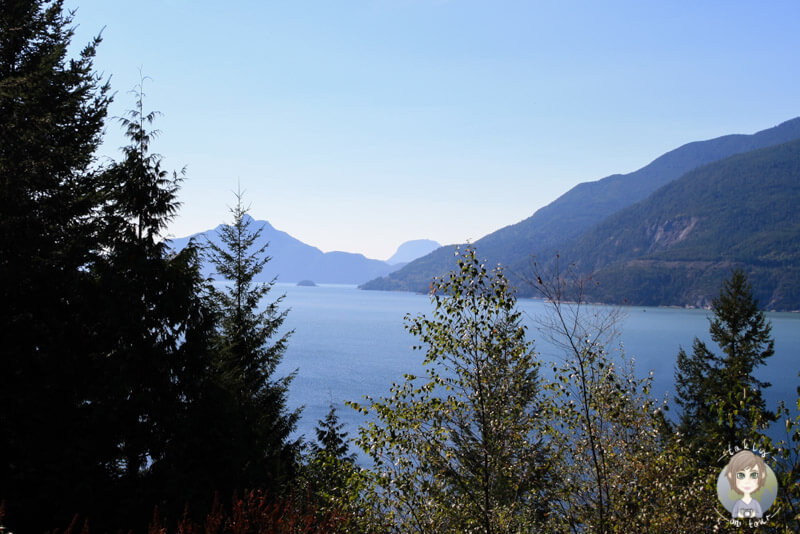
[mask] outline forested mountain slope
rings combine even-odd
[[[562,251],[562,261],[573,263],[583,273],[593,272],[598,285],[591,285],[591,297],[602,302],[624,302],[647,305],[686,305],[707,306],[734,265],[743,267],[749,274],[757,296],[764,307],[783,309],[800,309],[800,217],[797,212],[800,201],[800,139],[788,143],[735,156],[697,169],[663,187],[647,198],[606,219]]]
[[[478,240],[474,246],[489,263],[499,263],[519,269],[533,257],[549,258],[607,217],[645,198],[659,188],[695,168],[734,155],[800,138],[800,118],[795,118],[772,128],[750,135],[729,135],[710,140],[686,144],[661,156],[645,167],[628,174],[616,174],[597,181],[579,184],[523,221],[498,230]],[[373,280],[360,287],[367,289],[412,291],[426,292],[434,276],[442,275],[449,267],[454,246],[439,249],[384,277]]]
[[[526,269],[532,255],[541,259],[552,258],[557,251],[565,249],[576,239],[609,216],[648,197],[653,192],[689,171],[724,158],[800,138],[800,118],[795,118],[772,128],[750,135],[730,135],[710,140],[690,143],[664,154],[645,167],[629,174],[616,174],[597,181],[579,184],[550,204],[540,209],[527,219],[494,232],[477,241],[475,245],[481,256],[491,263],[500,263],[516,270]],[[363,289],[427,291],[432,278],[447,271],[454,245],[437,250],[384,277],[373,280],[361,286]]]

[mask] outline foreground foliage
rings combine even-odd
[[[653,504],[646,496],[653,481],[653,471],[662,448],[661,431],[663,424],[662,407],[649,396],[652,376],[642,379],[636,378],[633,360],[626,361],[621,350],[613,351],[609,348],[617,341],[620,313],[618,308],[591,308],[583,301],[586,281],[569,270],[560,272],[557,261],[555,270],[544,272],[535,263],[531,283],[545,300],[547,313],[538,319],[541,330],[562,353],[551,363],[552,379],[546,383],[546,423],[543,430],[553,454],[552,469],[554,514],[550,526],[554,532],[614,532],[620,529],[649,529],[648,520]]]
[[[0,303],[0,499],[7,498],[7,517],[17,518],[25,524],[44,528],[51,518],[71,517],[71,507],[82,500],[103,497],[95,493],[93,482],[106,476],[104,466],[86,449],[95,432],[84,401],[84,392],[93,385],[96,375],[86,356],[86,344],[95,331],[86,318],[96,306],[93,278],[84,268],[95,260],[99,227],[92,214],[100,204],[100,178],[93,168],[94,153],[100,141],[110,95],[108,86],[93,73],[92,62],[99,39],[93,40],[70,61],[65,50],[72,36],[70,16],[63,15],[60,2],[3,1],[0,7]],[[51,504],[43,517],[40,500]]]
[[[214,492],[247,486],[273,489],[293,468],[295,452],[281,450],[294,419],[283,413],[285,384],[268,391],[263,374],[247,376],[248,383],[220,379],[239,338],[219,325],[220,312],[200,274],[199,247],[194,243],[175,254],[162,234],[179,207],[177,193],[183,174],[166,171],[153,149],[155,113],[146,111],[142,84],[135,91],[135,106],[121,122],[128,140],[120,160],[100,166],[94,160],[109,100],[108,87],[91,70],[98,38],[86,46],[75,60],[68,60],[72,18],[63,14],[63,1],[0,1],[0,7],[0,213],[0,381],[0,500],[4,500],[7,525],[17,531],[41,532],[56,525],[66,525],[76,513],[88,518],[97,531],[129,530],[145,525],[154,505],[172,516],[179,515],[187,501],[201,506],[210,502]],[[258,332],[236,365],[265,369],[286,344],[282,339],[275,354],[257,344],[265,339]],[[251,393],[261,400],[245,417],[226,400]],[[263,425],[272,413],[287,429]],[[242,437],[257,434],[264,439],[251,448]],[[232,439],[228,424],[240,420],[242,430]],[[243,454],[226,455],[234,442]],[[265,462],[283,454],[284,462]]]
[[[367,492],[380,528],[392,532],[503,532],[532,529],[546,515],[547,455],[538,433],[538,365],[515,306],[515,297],[499,270],[488,272],[470,248],[458,256],[458,269],[445,278],[434,283],[432,299],[435,308],[432,317],[407,317],[407,329],[423,342],[417,348],[425,350],[426,377],[406,375],[404,383],[392,385],[390,398],[368,399],[369,405],[352,405],[377,419],[361,429],[357,444],[373,459],[373,487]]]

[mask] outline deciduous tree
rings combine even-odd
[[[649,531],[649,517],[656,506],[658,493],[651,492],[662,446],[660,435],[661,422],[660,407],[650,396],[651,377],[636,377],[633,360],[625,360],[623,352],[610,350],[617,341],[621,317],[619,308],[589,306],[584,299],[586,284],[593,282],[577,275],[570,269],[561,272],[557,257],[552,270],[545,272],[534,263],[533,277],[529,282],[545,301],[546,312],[538,318],[541,330],[563,352],[552,361],[552,377],[544,387],[547,393],[544,414],[548,423],[543,429],[553,460],[551,464],[553,513],[549,528],[555,532],[589,532]]]
[[[361,429],[357,444],[373,459],[375,487],[371,495],[389,532],[487,532],[529,531],[539,524],[549,506],[545,496],[549,461],[539,437],[538,361],[526,336],[511,288],[499,269],[488,271],[471,248],[458,253],[458,268],[444,279],[435,281],[431,299],[434,305],[432,316],[407,317],[407,329],[421,340],[418,349],[425,349],[425,377],[407,375],[402,383],[392,385],[390,397],[353,405],[376,419]]]
[[[777,501],[774,506],[776,511],[771,513],[775,518],[774,522],[782,527],[778,532],[790,533],[800,531],[800,387],[797,387],[797,397],[791,409],[783,401],[779,407],[777,414],[785,429],[784,439],[779,440],[773,448],[774,461],[776,462],[775,470],[780,490]]]

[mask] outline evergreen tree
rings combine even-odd
[[[683,408],[679,429],[691,442],[700,444],[715,443],[723,446],[740,444],[745,438],[752,443],[775,417],[765,406],[762,390],[770,385],[755,378],[752,373],[774,353],[774,342],[771,336],[771,327],[753,295],[752,289],[744,272],[737,269],[724,283],[719,296],[712,301],[713,316],[710,320],[710,337],[722,350],[722,354],[716,355],[701,341],[695,338],[692,354],[687,354],[682,348],[678,354],[676,374],[677,403]]]
[[[344,423],[339,423],[339,419],[336,413],[335,406],[331,405],[329,411],[325,418],[319,421],[315,430],[317,443],[312,444],[312,452],[315,456],[323,454],[330,457],[345,461],[355,462],[355,454],[349,454],[349,446],[347,442],[347,433],[343,431]]]
[[[299,417],[299,410],[291,412],[286,408],[287,391],[293,375],[275,379],[273,375],[284,354],[291,332],[279,332],[288,312],[279,310],[282,296],[264,306],[262,302],[276,282],[260,283],[255,280],[270,259],[265,253],[267,245],[256,247],[262,229],[251,230],[252,220],[242,202],[242,192],[236,192],[236,206],[231,208],[233,223],[223,225],[219,232],[221,245],[209,242],[209,254],[218,274],[228,283],[225,290],[211,289],[219,315],[219,326],[216,347],[217,354],[216,367],[223,390],[229,392],[229,428],[227,458],[233,488],[259,487],[276,494],[293,475],[300,442],[289,439]]]
[[[98,427],[103,429],[103,443],[111,457],[106,464],[109,476],[114,481],[111,496],[115,501],[115,517],[101,518],[128,526],[145,521],[156,503],[171,512],[184,505],[185,489],[175,484],[185,481],[184,469],[187,459],[192,457],[188,430],[199,416],[197,405],[205,394],[207,376],[211,363],[215,315],[204,299],[205,285],[199,270],[199,251],[194,243],[175,255],[161,238],[161,233],[178,209],[177,191],[182,176],[162,170],[160,157],[150,151],[154,132],[149,129],[157,114],[144,112],[144,93],[141,84],[135,91],[136,105],[122,121],[130,144],[123,148],[123,159],[113,164],[104,172],[103,182],[106,204],[103,209],[103,253],[92,268],[102,300],[97,359],[100,375],[94,390],[93,416]],[[225,424],[221,421],[205,421],[210,426]]]
[[[96,377],[86,350],[95,330],[89,319],[96,313],[92,280],[87,270],[96,257],[98,234],[96,211],[101,203],[93,163],[110,99],[108,88],[93,71],[93,58],[100,38],[93,39],[74,59],[66,56],[72,36],[72,17],[63,13],[63,1],[1,0],[0,5],[0,303],[0,500],[6,499],[7,526],[26,532],[68,523],[79,502],[103,496],[94,489],[104,469],[99,465],[91,433],[92,427],[86,390]]]
[[[319,421],[315,430],[316,442],[310,445],[310,452],[305,459],[294,488],[295,494],[299,493],[301,498],[300,504],[306,506],[311,505],[318,515],[332,514],[342,518],[359,515],[357,510],[350,510],[352,502],[357,501],[361,483],[360,470],[355,464],[356,454],[349,454],[347,433],[343,431],[344,424],[340,422],[332,403],[326,416]],[[352,531],[356,524],[350,524],[348,532]]]

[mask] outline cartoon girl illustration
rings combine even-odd
[[[725,475],[730,485],[730,489],[742,497],[734,503],[732,510],[732,518],[761,518],[763,514],[761,504],[752,495],[765,485],[767,477],[767,468],[763,459],[759,456],[747,450],[742,450],[734,455],[729,462]]]

